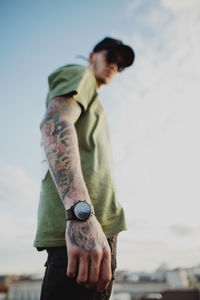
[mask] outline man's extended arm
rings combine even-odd
[[[50,168],[50,171],[64,206],[66,210],[79,200],[85,200],[90,204],[90,199],[88,193],[83,177],[81,167],[77,136],[74,124],[78,119],[81,113],[81,108],[79,104],[71,98],[63,97],[57,97],[52,100],[49,105],[46,113],[41,125],[41,129],[44,146]],[[82,283],[87,287],[93,287],[98,283],[98,291],[104,290],[111,279],[111,262],[109,245],[100,225],[95,216],[91,216],[86,222],[72,221],[67,222],[65,238],[67,246],[68,260],[67,275],[70,277],[77,275],[77,282]]]

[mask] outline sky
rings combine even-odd
[[[70,63],[86,64],[85,60],[80,60],[77,55],[88,56],[94,45],[105,36],[109,36],[120,39],[134,48],[136,58],[133,66],[121,73],[112,84],[101,88],[99,94],[108,117],[114,160],[115,179],[118,198],[126,211],[128,231],[120,233],[118,244],[118,269],[126,269],[132,271],[153,271],[163,263],[167,264],[169,268],[188,267],[200,264],[200,245],[199,238],[200,226],[199,209],[200,191],[199,187],[200,175],[200,143],[199,136],[200,120],[199,116],[200,110],[199,94],[200,86],[200,0],[106,0],[98,1],[34,0],[0,0],[0,61],[1,69],[0,76],[1,84],[0,135],[1,145],[0,168],[0,273],[20,273],[43,272],[46,254],[37,252],[32,246],[36,229],[37,210],[40,187],[40,136],[39,125],[45,110],[45,99],[48,88],[47,76],[58,67]]]

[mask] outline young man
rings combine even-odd
[[[45,275],[42,288],[41,300],[88,299],[109,299],[116,266],[116,237],[119,232],[126,229],[123,209],[116,199],[113,181],[111,151],[106,119],[103,108],[98,98],[97,90],[104,84],[109,84],[117,74],[134,62],[134,53],[132,49],[118,40],[107,37],[95,46],[89,57],[89,66],[69,65],[60,68],[49,76],[49,91],[46,102],[47,111],[41,124],[42,140],[45,155],[43,161],[44,173],[42,184],[38,214],[38,226],[34,245],[39,250],[47,250],[48,256]]]

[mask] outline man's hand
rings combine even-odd
[[[90,219],[85,222],[73,221],[68,221],[67,223],[65,236],[68,256],[67,276],[72,278],[76,276],[77,278],[77,283],[82,284],[87,288],[93,288],[97,287],[97,291],[100,292],[106,289],[112,277],[111,270],[111,258],[110,249],[109,245],[100,225],[94,215]]]

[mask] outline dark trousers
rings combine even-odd
[[[112,275],[112,279],[106,291],[99,293],[96,292],[96,289],[88,289],[81,285],[77,284],[76,278],[71,278],[67,277],[66,273],[67,265],[67,252],[66,247],[57,247],[47,248],[48,256],[46,264],[45,262],[46,269],[43,281],[42,287],[41,296],[40,300],[108,300],[110,297],[115,276],[116,262],[116,248],[117,236],[107,239],[111,249],[111,261]]]

